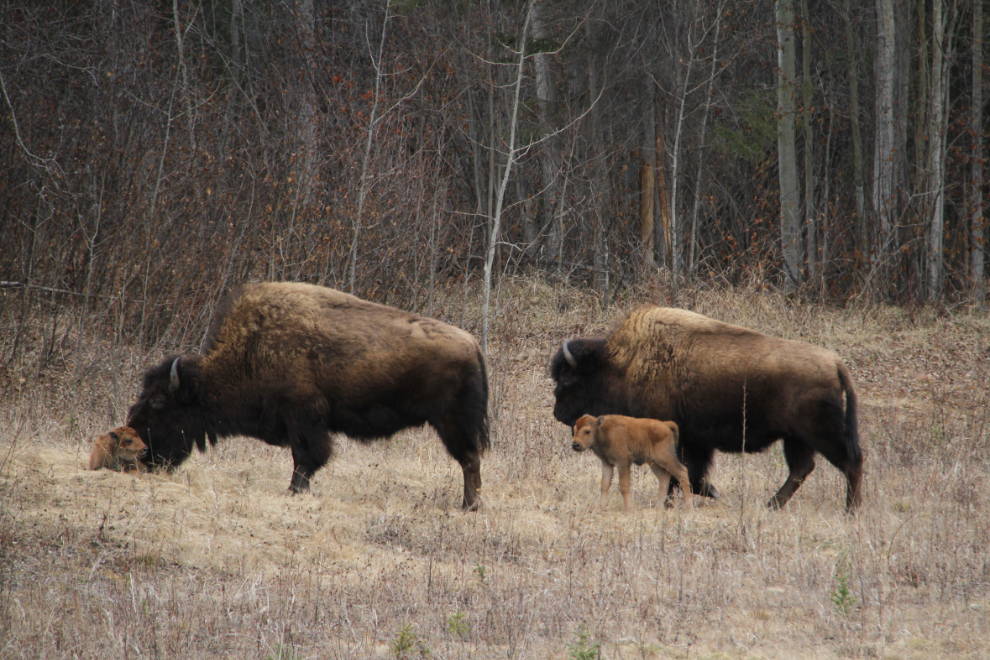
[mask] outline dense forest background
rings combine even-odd
[[[92,310],[91,320],[148,345],[178,326],[203,327],[202,315],[231,284],[247,280],[286,279],[316,282],[431,314],[436,289],[522,274],[588,287],[604,299],[646,278],[674,287],[697,281],[756,282],[831,302],[859,296],[892,301],[983,301],[987,266],[985,156],[987,79],[982,0],[781,0],[557,1],[503,2],[260,0],[35,0],[3,2],[0,12],[0,280],[21,293],[4,301],[26,312],[40,302]]]

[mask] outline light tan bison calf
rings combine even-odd
[[[133,427],[121,426],[98,438],[94,444],[89,463],[89,470],[98,470],[105,467],[112,470],[121,471],[136,475],[145,473],[149,470],[139,458],[146,452],[147,447]]]
[[[615,466],[619,471],[619,486],[624,502],[624,513],[631,513],[630,494],[630,467],[633,463],[640,465],[646,462],[659,480],[659,498],[662,503],[666,498],[671,474],[677,479],[685,496],[685,507],[691,508],[691,487],[686,467],[677,459],[678,426],[673,422],[666,422],[615,415],[605,415],[598,417],[583,415],[575,423],[572,447],[576,452],[591,449],[602,461],[602,473],[600,506],[604,508],[606,495],[611,485]]]

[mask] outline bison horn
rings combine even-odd
[[[176,358],[172,364],[170,374],[170,387],[169,385],[170,392],[174,392],[178,390],[180,382],[178,371],[178,367],[180,358]]]
[[[578,365],[576,360],[568,348],[568,344],[569,340],[565,340],[562,348],[563,354],[566,360],[571,367],[576,369]]]

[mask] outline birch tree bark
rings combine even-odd
[[[780,190],[780,220],[782,256],[784,260],[785,290],[794,291],[800,282],[800,253],[799,196],[798,192],[795,135],[795,71],[794,16],[792,0],[776,0],[776,22],[778,41],[778,80],[777,85],[778,107],[778,174]]]

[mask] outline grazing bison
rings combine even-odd
[[[578,452],[590,449],[598,456],[602,463],[601,497],[598,504],[604,509],[607,492],[611,485],[614,467],[618,467],[620,491],[624,501],[624,513],[631,513],[630,494],[630,467],[632,463],[639,465],[647,463],[659,481],[659,496],[661,503],[667,499],[670,476],[674,475],[684,492],[686,508],[691,508],[691,489],[687,469],[677,458],[678,427],[675,423],[613,415],[600,416],[582,415],[575,424],[572,444],[572,448]]]
[[[139,475],[148,472],[147,466],[139,459],[146,451],[147,447],[134,429],[127,426],[117,428],[105,435],[101,436],[95,441],[90,457],[89,470],[99,470],[103,468]]]
[[[695,493],[716,498],[717,490],[705,480],[715,450],[759,452],[782,438],[784,453],[791,474],[767,506],[782,508],[814,468],[817,451],[843,472],[847,480],[847,507],[850,511],[859,505],[863,457],[858,440],[855,392],[848,369],[836,353],[801,342],[779,339],[679,309],[644,306],[632,312],[607,337],[566,340],[551,361],[551,374],[556,383],[554,417],[570,426],[583,414],[619,414],[673,421],[680,427],[680,457],[687,467]]]
[[[487,406],[488,389],[485,362],[477,342],[469,333],[449,325],[318,286],[294,283],[267,283],[240,287],[225,298],[207,335],[204,353],[173,356],[145,372],[142,391],[127,418],[149,446],[149,463],[169,470],[186,460],[195,445],[202,451],[221,437],[245,434],[291,450],[295,465],[289,489],[295,493],[308,491],[311,476],[331,458],[334,449],[331,434],[338,431],[362,442],[387,437],[404,428],[432,424],[451,455],[461,464],[464,477],[464,509],[476,509],[481,485],[480,460],[489,444]]]

